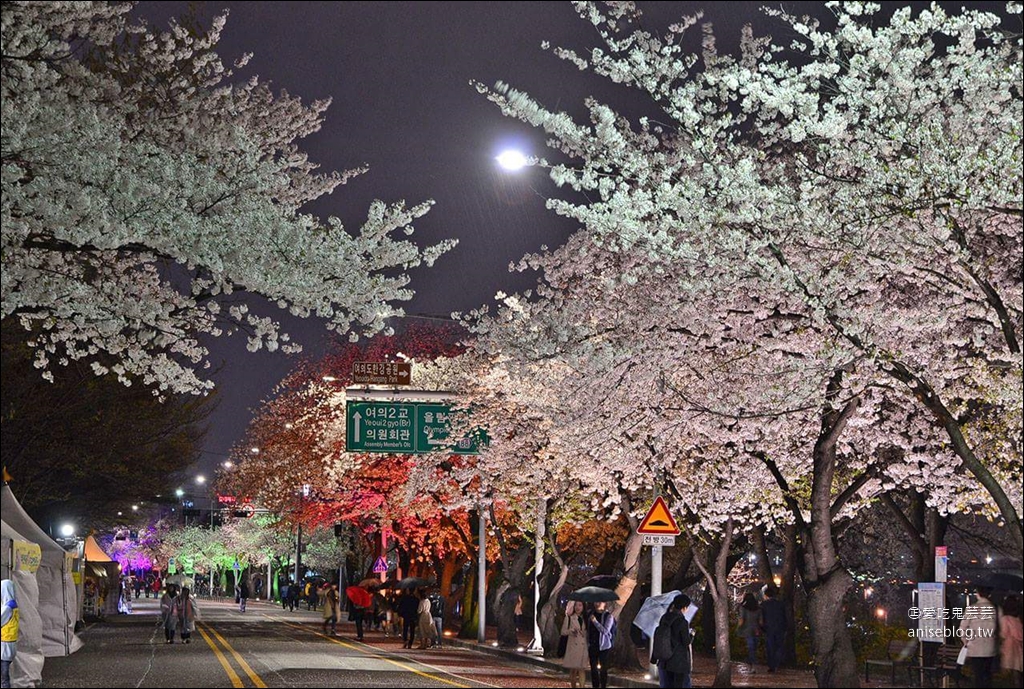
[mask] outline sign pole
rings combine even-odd
[[[662,576],[663,572],[663,546],[659,545],[653,545],[651,552],[652,572],[651,595],[653,597],[661,595],[663,584]],[[650,672],[656,680],[658,677],[658,669],[655,663],[650,663]],[[653,647],[654,641],[653,634],[649,640],[649,651],[653,653]]]

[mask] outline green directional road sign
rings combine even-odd
[[[348,401],[346,407],[346,452],[369,452],[407,454],[416,453],[415,412],[415,405],[410,403],[373,402],[362,402]]]
[[[408,403],[348,401],[346,407],[346,452],[409,454],[426,453],[440,450],[460,454],[478,454],[480,440],[486,437],[482,433],[452,441],[449,437],[452,412],[450,405],[427,403]]]

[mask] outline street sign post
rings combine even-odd
[[[649,534],[642,534],[642,545],[647,546],[653,546],[670,547],[675,545],[675,536],[671,535]]]
[[[388,565],[386,560],[383,556],[379,556],[376,560],[373,566],[373,572],[379,574],[384,573],[388,571]]]
[[[948,558],[948,550],[947,546],[937,546],[935,549],[935,582],[944,583],[947,581]]]
[[[352,369],[352,383],[357,384],[390,385],[409,385],[411,381],[411,364],[396,362],[355,362]]]
[[[346,452],[368,453],[418,454],[439,451],[444,451],[456,454],[478,454],[482,433],[453,440],[449,438],[453,413],[450,405],[432,403],[360,401],[349,400],[346,405]]]

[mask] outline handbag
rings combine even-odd
[[[968,651],[967,646],[963,646],[960,651],[957,657],[956,663],[961,666],[965,665],[967,658]]]
[[[560,638],[557,653],[557,658],[564,658],[567,650],[568,635],[562,635]]]

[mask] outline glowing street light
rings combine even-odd
[[[498,164],[503,168],[510,171],[517,171],[528,165],[529,162],[526,156],[520,151],[513,149],[509,149],[504,151],[496,157]]]
[[[139,508],[137,504],[133,504],[131,507],[131,508],[133,512],[137,512]]]
[[[183,489],[179,487],[175,491],[175,496],[179,498],[183,497],[185,493]]]
[[[195,482],[200,485],[206,484],[205,483],[207,478],[203,475],[199,475],[195,477]]]
[[[69,538],[75,535],[75,529],[74,525],[68,523],[61,525],[60,530],[61,536],[65,538]]]

